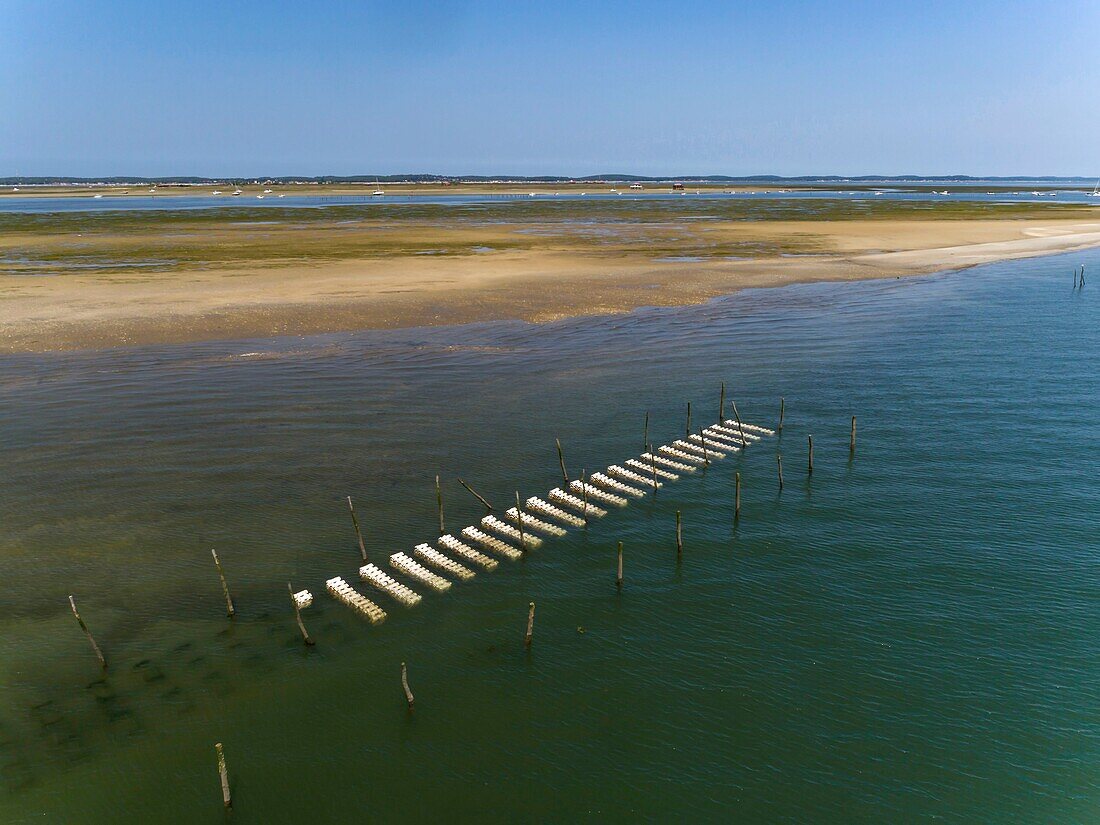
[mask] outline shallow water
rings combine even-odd
[[[29,213],[82,212],[227,208],[280,208],[329,207],[343,205],[444,205],[463,206],[513,201],[638,200],[795,200],[837,199],[848,200],[951,201],[1003,203],[1024,203],[1047,202],[1098,205],[1098,199],[1082,189],[1063,188],[1065,183],[1000,181],[957,186],[945,182],[941,190],[914,189],[890,183],[877,190],[836,188],[814,189],[717,191],[713,189],[670,192],[668,186],[654,185],[642,191],[614,190],[606,185],[594,186],[590,192],[539,192],[533,196],[520,194],[453,194],[405,195],[390,193],[384,196],[356,195],[268,195],[263,198],[214,195],[205,190],[192,195],[151,195],[147,194],[107,195],[97,198],[86,195],[36,196],[10,195],[0,198],[0,212]]]
[[[238,821],[634,819],[784,822],[1092,822],[1100,797],[1100,604],[1097,599],[1100,432],[1093,411],[1100,384],[1092,359],[1100,334],[1097,285],[1071,290],[1073,265],[1100,272],[1100,252],[1005,263],[938,277],[749,291],[701,306],[534,326],[512,323],[0,359],[0,565],[0,821],[192,822],[221,817],[213,742],[225,743]],[[323,593],[323,580],[338,573],[355,584],[358,551],[342,497],[353,495],[375,559],[435,536],[434,474],[442,476],[448,529],[475,522],[482,511],[454,479],[462,476],[499,507],[557,483],[556,436],[573,475],[638,453],[647,408],[653,440],[675,439],[691,399],[696,425],[715,418],[721,380],[746,420],[772,427],[782,395],[788,404],[784,433],[544,547],[407,611],[377,595],[390,617],[372,628]],[[285,587],[312,589],[317,603],[302,614],[318,645],[306,651],[296,632]],[[105,679],[67,609],[71,592],[111,663]],[[239,612],[228,622],[208,549],[218,547]],[[399,682],[399,662],[407,661],[417,709],[408,715]],[[625,542],[625,588],[614,590],[614,545]],[[529,600],[538,602],[532,651],[521,644]],[[744,478],[742,519],[732,524],[733,472]],[[684,512],[684,560],[675,563],[674,511]],[[849,415],[860,416],[857,454],[848,456]],[[807,434],[815,437],[815,473],[805,474]],[[776,450],[784,454],[785,490],[776,491]]]

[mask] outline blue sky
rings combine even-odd
[[[436,172],[582,175],[600,172],[655,174],[1100,174],[1100,2],[871,2],[581,3],[315,2],[0,1],[0,175],[220,175]]]

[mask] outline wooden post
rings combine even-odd
[[[581,477],[583,505],[583,515],[586,529],[589,523],[588,514],[588,502],[587,483],[585,477],[585,470],[582,469]]]
[[[779,486],[779,490],[782,491],[783,487],[783,474],[781,454],[777,454],[778,482]]]
[[[616,585],[619,590],[621,590],[623,582],[623,542],[619,541],[617,548],[617,572]]]
[[[564,462],[563,453],[560,443],[560,440],[556,438],[555,441],[559,459],[559,463],[564,483],[568,486],[569,480]]]
[[[231,599],[226,580],[216,551],[212,547],[211,552],[218,574],[220,578],[224,596],[226,601],[227,613],[227,617],[233,617],[235,613],[234,605]]]
[[[682,539],[682,526],[681,511],[677,510],[676,513],[676,534],[677,556],[677,561],[681,561],[683,548]]]
[[[685,431],[685,438],[691,435],[691,403],[689,400],[687,403],[687,415]]]
[[[93,650],[103,669],[107,670],[107,664],[104,656],[85,623],[79,614],[76,607],[74,596],[70,594],[69,599],[72,612],[82,630],[86,636]]]
[[[853,415],[851,419],[850,446],[850,453],[854,453],[856,445],[856,416]]]
[[[735,521],[739,519],[741,504],[741,476],[739,472],[735,472]]]
[[[807,470],[809,476],[813,471],[813,440],[812,435],[808,435],[808,465]]]
[[[525,538],[523,522],[522,516],[523,512],[521,508],[521,500],[518,491],[515,492],[515,497],[517,516],[517,522],[520,538],[521,551],[525,553],[527,552],[527,544]]]
[[[725,385],[723,381],[721,385],[720,396],[719,413],[717,423],[721,425],[724,416],[725,394]]]
[[[224,807],[228,810],[232,808],[232,803],[228,776],[225,758],[222,743],[215,743],[215,747]]]
[[[700,432],[700,436],[702,444],[703,453],[704,461],[704,466],[709,468],[709,460],[705,438],[704,430],[701,427]]]
[[[742,444],[742,450],[746,450],[749,445],[745,437],[740,417],[737,408],[736,401],[731,399],[732,407],[738,427]]]
[[[479,494],[460,478],[458,478],[459,483],[469,492],[474,496],[486,507],[487,513],[492,513],[494,508],[492,506],[484,497]]]
[[[1076,267],[1073,272],[1073,286],[1075,290],[1077,288],[1078,276],[1078,270]]]
[[[309,635],[302,620],[299,605],[294,597],[294,593],[291,585],[288,581],[288,589],[294,609],[296,621],[303,637],[304,644],[308,646],[314,645],[314,642]]]
[[[532,641],[535,610],[535,604],[532,600],[529,605],[529,610],[524,644],[526,648],[530,648]]]
[[[649,440],[648,439],[649,410],[647,410],[645,414],[644,423],[644,430],[643,447],[648,449]]]
[[[408,707],[410,711],[414,709],[414,697],[408,683],[406,662],[401,662],[401,681]]]
[[[777,432],[781,432],[783,428],[784,417],[785,411],[785,399],[781,397],[779,420],[777,428]]]
[[[1085,284],[1085,266],[1083,263],[1081,266],[1079,284],[1082,288]]]
[[[441,490],[439,476],[435,475],[435,481],[439,526],[439,536],[445,535],[444,514]]]
[[[362,561],[367,562],[367,555],[365,550],[365,546],[355,511],[353,505],[351,497],[348,495],[347,500],[352,519],[355,532],[361,553]]]

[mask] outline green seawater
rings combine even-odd
[[[0,822],[224,822],[213,743],[225,743],[238,823],[381,821],[1095,822],[1100,815],[1100,370],[1100,280],[1073,291],[1072,267],[1100,273],[1098,252],[1011,262],[928,278],[750,291],[698,306],[532,326],[519,323],[0,358]],[[441,477],[448,530],[477,522],[483,510],[455,481],[461,476],[502,510],[519,494],[542,495],[560,479],[553,439],[561,438],[569,473],[591,472],[641,452],[645,411],[657,444],[682,435],[687,400],[697,427],[716,418],[721,381],[745,420],[774,428],[781,396],[787,400],[784,432],[541,548],[407,610],[375,592],[389,619],[372,627],[324,593],[323,580],[339,574],[368,594],[344,497],[353,496],[373,560],[435,538],[435,474]],[[286,593],[287,582],[316,596],[303,618],[318,644],[302,645]],[[104,677],[67,607],[71,592],[111,664]],[[228,621],[209,548],[218,548],[239,612]],[[398,674],[406,661],[417,707],[408,713]],[[615,542],[625,543],[625,586],[615,591]],[[527,603],[537,602],[533,647],[523,649]],[[733,524],[733,473],[743,478],[742,518]],[[676,563],[674,511],[683,511],[684,555]],[[850,415],[859,416],[857,451],[848,455]],[[807,435],[814,435],[815,472],[806,475]],[[785,489],[776,489],[776,452],[784,457]]]

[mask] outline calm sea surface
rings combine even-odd
[[[535,326],[513,323],[0,359],[0,822],[223,822],[213,743],[225,743],[238,823],[397,821],[1024,822],[1096,822],[1100,812],[1100,374],[1100,252],[1007,263],[931,278],[749,291],[701,306]],[[573,475],[638,453],[648,408],[651,439],[668,442],[682,433],[687,400],[698,424],[714,420],[722,380],[745,420],[774,427],[781,395],[787,399],[785,431],[657,494],[407,610],[377,594],[390,618],[373,628],[323,593],[323,580],[338,573],[357,585],[358,552],[343,497],[352,494],[374,559],[435,537],[434,475],[441,475],[449,530],[477,521],[482,510],[455,480],[461,476],[501,508],[515,495],[543,495],[557,480],[556,436]],[[286,594],[287,581],[317,596],[303,616],[318,645],[302,646]],[[111,664],[105,679],[67,607],[71,592]],[[239,615],[227,621],[209,548],[218,548]],[[742,520],[732,524],[733,472],[744,478]],[[522,647],[528,601],[538,603],[533,648]],[[625,587],[614,588],[615,542],[625,542]],[[405,660],[417,708],[407,713],[398,675]],[[1073,292],[1071,267],[1084,262],[1097,281]],[[683,511],[685,556],[675,562],[674,511]],[[857,453],[847,452],[850,415],[860,417]],[[805,474],[807,434],[815,436],[815,474]],[[776,451],[783,453],[786,487],[776,490]]]

